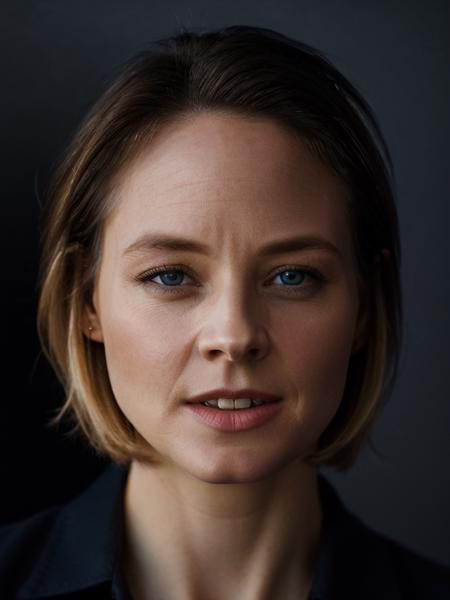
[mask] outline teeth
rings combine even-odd
[[[218,408],[225,409],[234,409],[235,405],[234,400],[230,399],[223,398],[219,398],[218,401]],[[251,401],[250,404],[248,405],[251,405]]]
[[[215,407],[220,409],[229,410],[248,408],[255,405],[259,405],[263,404],[263,401],[258,399],[248,399],[244,398],[236,399],[218,398],[220,399],[216,399],[203,402],[202,404],[206,406]]]

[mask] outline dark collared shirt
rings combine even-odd
[[[0,528],[0,600],[6,600],[112,600],[132,600],[121,569],[123,529],[123,495],[128,469],[112,463],[89,487],[67,504],[42,511],[32,516]],[[450,600],[450,568],[420,556],[368,527],[346,508],[330,483],[319,472],[319,489],[324,518],[321,544],[309,600]]]

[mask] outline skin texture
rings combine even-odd
[[[311,583],[322,519],[317,487],[317,471],[303,462],[338,409],[343,394],[350,355],[361,339],[364,324],[345,206],[346,189],[327,166],[311,155],[298,139],[274,121],[213,112],[198,114],[164,128],[126,172],[119,185],[117,208],[105,224],[103,254],[92,301],[84,313],[83,330],[104,347],[111,383],[119,408],[154,449],[160,463],[156,468],[133,462],[125,489],[126,576],[136,598],[204,599],[237,597],[252,600],[274,597],[306,598]],[[182,405],[191,396],[221,386],[231,388],[252,387],[282,396],[283,407],[274,418],[258,428],[236,433],[216,431],[194,419]],[[210,246],[210,255],[156,249],[124,254],[125,249],[144,233],[161,232],[192,238]],[[322,249],[305,249],[267,257],[257,256],[261,245],[296,235],[313,235],[331,242],[339,252],[335,254]],[[139,282],[136,277],[161,264],[184,269],[186,274],[155,275],[153,281]],[[305,267],[319,270],[325,279],[320,283],[304,272]]]

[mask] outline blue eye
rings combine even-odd
[[[144,283],[151,283],[157,286],[158,291],[165,292],[179,292],[181,288],[186,286],[181,285],[185,276],[190,276],[184,268],[179,268],[162,266],[149,271],[138,277],[138,281]],[[285,268],[273,276],[272,279],[280,277],[282,282],[286,284],[279,287],[290,288],[288,292],[304,291],[304,289],[313,287],[321,282],[324,278],[322,274],[315,269],[305,268],[299,268]],[[160,277],[162,284],[158,282],[153,281],[156,277]],[[308,284],[303,284],[309,277],[313,281]]]
[[[184,269],[178,268],[161,266],[163,267],[153,269],[136,278],[141,282],[145,284],[151,283],[159,287],[158,291],[165,292],[165,291],[172,292],[177,292],[181,286],[182,280],[187,273]],[[162,284],[158,282],[153,281],[156,277],[160,277]]]
[[[180,279],[184,274],[184,272],[180,270],[169,270],[167,271],[161,271],[159,275],[160,276],[163,283],[167,283],[170,286],[176,285],[181,283]],[[166,282],[163,278],[167,278]],[[153,278],[155,277],[154,275]]]
[[[310,273],[304,270],[294,269],[290,269],[284,271],[277,274],[276,277],[282,277],[287,274],[291,274],[285,279],[288,279],[284,282],[290,285],[295,285],[303,282],[305,278],[305,273],[310,274]]]

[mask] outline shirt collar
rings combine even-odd
[[[28,600],[77,592],[87,588],[112,581],[113,575],[117,570],[117,563],[121,547],[123,494],[128,472],[128,466],[121,466],[112,462],[89,487],[58,511],[44,547],[36,563],[18,593],[18,600]]]
[[[399,582],[389,544],[378,533],[367,526],[355,515],[347,509],[332,485],[320,472],[318,479],[323,516],[322,535],[317,563],[315,569],[312,588],[308,600],[350,600],[364,598],[364,600],[398,600],[403,597],[399,586]]]
[[[18,593],[17,600],[36,600],[40,598],[79,592],[87,588],[104,584],[115,591],[115,598],[126,598],[126,589],[120,564],[122,545],[124,488],[130,467],[111,463],[89,487],[71,501],[58,510],[44,548]],[[342,598],[382,598],[386,600],[397,600],[400,596],[393,567],[385,548],[380,546],[379,538],[346,509],[332,485],[319,472],[318,479],[323,515],[322,535],[309,600],[332,600]]]

